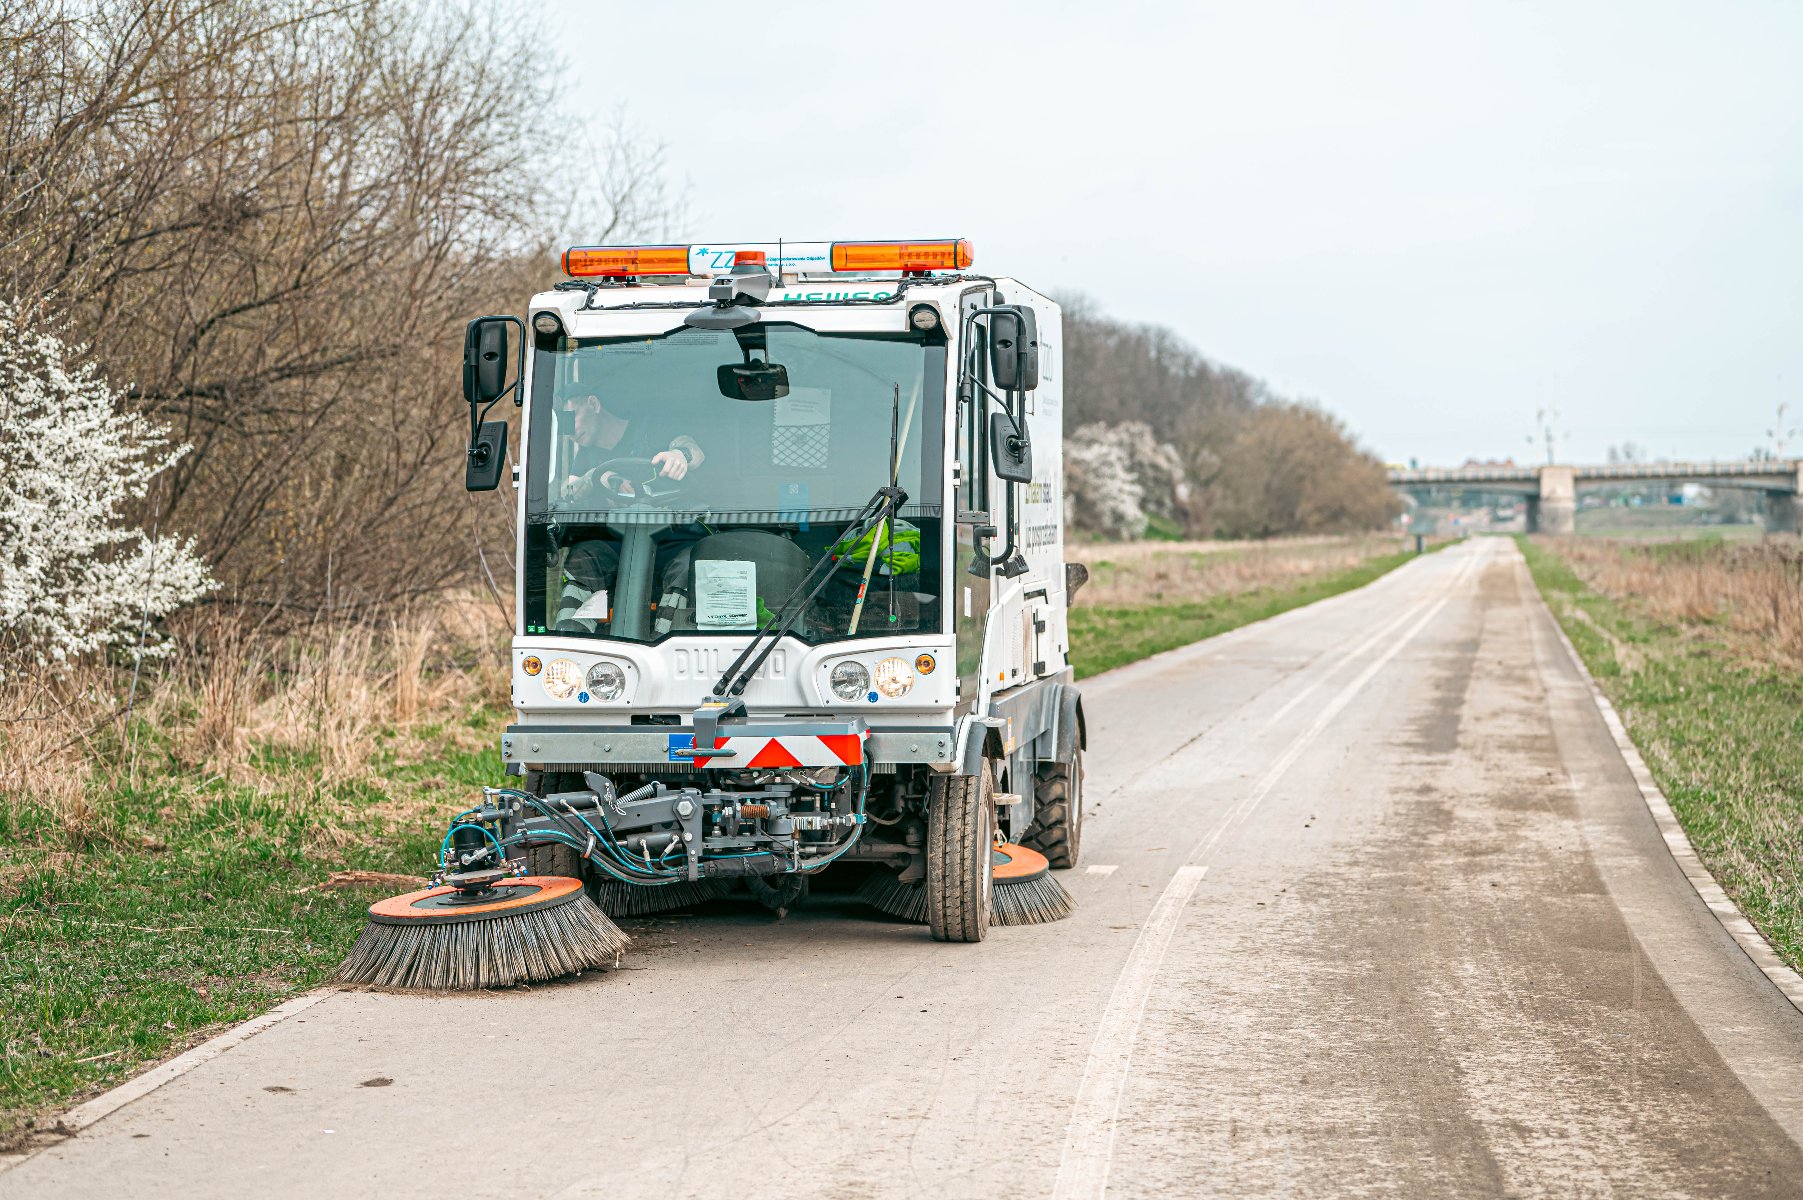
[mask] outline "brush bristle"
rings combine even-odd
[[[1069,916],[1075,909],[1074,899],[1058,880],[1048,873],[1034,879],[1018,882],[997,882],[992,890],[991,926],[1015,926],[1051,923]],[[906,923],[927,924],[928,910],[924,884],[902,884],[897,874],[886,870],[873,873],[856,894],[859,901]]]
[[[609,915],[615,917],[635,917],[667,911],[721,897],[731,892],[732,880],[707,879],[655,886],[640,886],[607,879],[595,885],[595,897],[601,908]]]
[[[514,915],[462,922],[403,924],[369,923],[336,975],[340,982],[393,989],[427,991],[472,990],[543,981],[589,969],[616,965],[631,939],[585,896],[567,903]]]
[[[856,893],[857,900],[904,922],[916,924],[926,924],[928,920],[928,909],[925,886],[919,883],[903,884],[896,872],[884,869],[874,871]]]
[[[1042,874],[1036,878],[1004,884],[998,881],[992,890],[991,926],[1019,926],[1051,923],[1069,916],[1075,909],[1074,899],[1056,878],[1049,874]]]

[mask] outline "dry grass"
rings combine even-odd
[[[1079,595],[1079,604],[1107,607],[1128,607],[1161,605],[1287,586],[1309,577],[1349,569],[1374,557],[1403,550],[1406,540],[1393,534],[1245,542],[1146,542],[1071,546],[1068,557],[1088,564],[1093,578]]]
[[[1618,601],[1630,601],[1655,622],[1723,635],[1737,654],[1753,662],[1803,670],[1803,546],[1793,540],[1774,539],[1752,544],[1711,541],[1653,544],[1580,540],[1560,543],[1558,553],[1587,586]]]
[[[167,662],[147,666],[133,693],[128,670],[95,662],[61,672],[52,684],[12,684],[0,692],[0,799],[18,818],[44,816],[72,846],[111,835],[96,768],[134,785],[151,774],[185,776],[196,793],[215,779],[317,800],[342,781],[376,781],[387,763],[420,759],[447,743],[472,745],[483,738],[458,717],[506,704],[505,627],[492,602],[456,597],[361,624],[318,621],[280,633],[242,613],[216,611],[189,617]],[[33,819],[20,823],[42,829],[47,823]]]

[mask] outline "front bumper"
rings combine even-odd
[[[561,767],[693,769],[692,759],[671,751],[693,745],[694,730],[691,725],[608,727],[533,724],[508,726],[501,739],[502,756],[505,763],[535,770],[550,763]],[[874,766],[907,764],[950,765],[956,758],[954,731],[950,726],[897,730],[872,729],[864,745],[864,760]],[[773,722],[760,720],[758,726],[768,728]],[[732,727],[722,726],[722,735]]]

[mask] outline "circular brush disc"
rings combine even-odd
[[[995,887],[1028,883],[1046,876],[1049,871],[1049,863],[1045,856],[1030,848],[1010,843],[1000,843],[992,851],[992,879]]]
[[[572,902],[584,894],[581,882],[574,878],[558,876],[524,876],[495,883],[491,895],[467,899],[454,887],[448,885],[425,889],[382,900],[369,907],[369,920],[379,924],[410,926],[478,921],[495,918],[518,916]]]

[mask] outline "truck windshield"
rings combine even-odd
[[[650,642],[677,635],[750,633],[779,609],[822,556],[846,559],[793,630],[807,642],[941,630],[941,509],[945,350],[940,336],[820,333],[789,323],[759,324],[735,330],[680,329],[661,336],[599,339],[541,338],[536,343],[526,462],[525,631]],[[890,477],[892,435],[900,450],[896,478],[909,497],[891,534],[851,538],[855,518]]]

